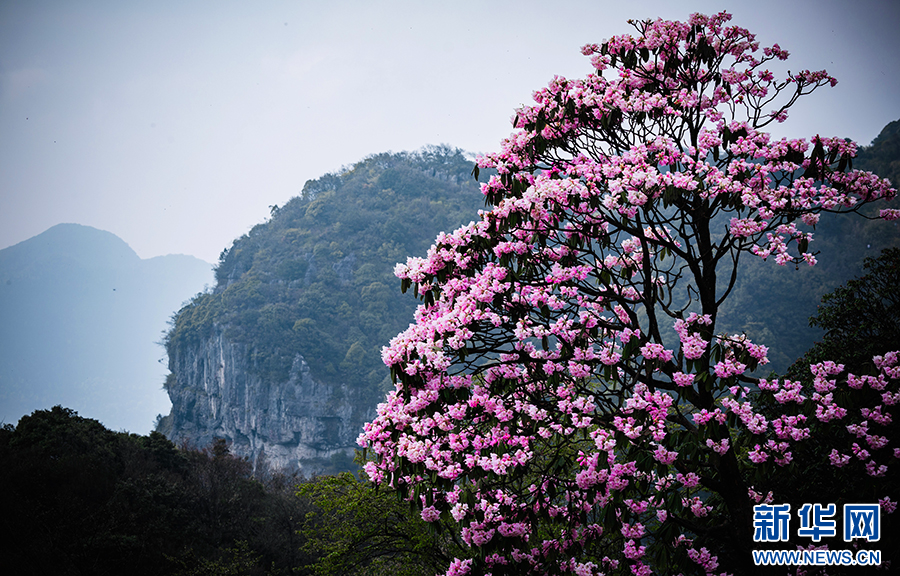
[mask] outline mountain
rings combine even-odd
[[[152,429],[156,415],[167,412],[170,405],[162,388],[166,368],[160,361],[164,352],[159,345],[171,312],[213,280],[210,264],[189,256],[171,255],[142,260],[124,241],[111,233],[76,224],[59,224],[37,236],[0,251],[0,421],[12,423],[35,410],[62,404],[103,422],[109,428],[145,433]]]
[[[476,218],[485,201],[471,175],[472,163],[459,150],[434,146],[415,153],[378,154],[340,172],[307,182],[301,195],[272,210],[271,220],[255,227],[223,253],[216,269],[217,286],[210,292],[199,295],[177,313],[166,341],[170,373],[166,386],[173,405],[171,414],[161,421],[158,429],[178,444],[185,440],[202,447],[218,437],[227,440],[233,453],[278,468],[299,468],[305,473],[319,473],[351,468],[356,438],[391,384],[387,368],[382,364],[379,349],[411,322],[417,301],[411,294],[402,294],[392,268],[410,255],[423,255],[440,231],[453,229]]]
[[[874,172],[885,178],[891,180],[895,187],[900,186],[900,118],[887,124],[869,146],[860,147],[857,157],[854,161],[854,167]]]

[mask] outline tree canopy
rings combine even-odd
[[[295,532],[309,505],[294,497],[291,483],[263,482],[251,476],[251,464],[230,454],[223,440],[208,448],[178,448],[157,431],[146,436],[110,431],[97,421],[79,416],[73,410],[57,406],[49,410],[38,410],[20,420],[17,426],[0,427],[0,497],[5,515],[0,531],[5,546],[4,565],[17,574],[229,574],[226,568],[251,560],[256,567],[286,570],[314,560],[302,554]]]
[[[157,431],[145,436],[111,431],[95,420],[82,417],[72,410],[58,406],[22,417],[17,425],[0,426],[0,503],[4,512],[0,527],[6,572],[22,575],[146,575],[203,576],[312,574],[342,576],[349,574],[431,574],[450,563],[451,550],[459,551],[449,531],[439,534],[393,492],[357,481],[349,474],[311,478],[279,474],[252,475],[250,462],[232,454],[226,441],[220,438],[207,447],[176,446]]]
[[[394,272],[421,300],[414,324],[393,339],[382,355],[397,384],[359,440],[373,458],[365,466],[371,480],[401,489],[429,521],[455,521],[473,557],[455,560],[446,574],[549,574],[752,573],[753,507],[785,496],[771,493],[779,471],[791,465],[794,447],[809,444],[811,423],[856,430],[851,447],[842,436],[821,455],[835,469],[857,459],[885,511],[895,508],[887,483],[896,466],[891,440],[881,432],[900,400],[897,353],[879,354],[863,372],[850,373],[832,359],[811,365],[811,389],[789,379],[758,378],[770,351],[744,334],[723,334],[721,313],[736,284],[742,259],[758,258],[774,265],[797,267],[817,264],[813,232],[824,214],[861,213],[868,204],[896,196],[888,180],[852,167],[857,145],[841,138],[775,139],[764,129],[785,120],[798,99],[836,81],[824,71],[803,70],[777,79],[767,66],[789,56],[778,44],[761,49],[753,34],[720,15],[693,15],[687,22],[633,21],[636,32],[582,48],[596,71],[577,81],[559,77],[534,95],[535,104],[516,110],[513,133],[496,152],[479,158],[475,170],[497,170],[482,189],[493,207],[472,224],[439,236],[425,258],[410,258]],[[850,411],[845,405],[862,390],[874,392]],[[874,216],[896,221],[900,210],[882,207]]]

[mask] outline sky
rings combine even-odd
[[[79,223],[109,231],[126,241],[143,259],[178,252],[216,263],[222,250],[303,189],[304,182],[384,151],[416,150],[427,144],[448,144],[474,153],[494,151],[511,130],[510,118],[555,75],[578,78],[592,71],[579,47],[632,31],[627,19],[685,19],[692,13],[731,12],[732,23],[750,29],[764,46],[778,43],[792,54],[785,69],[827,69],[840,83],[801,100],[775,136],[842,136],[868,145],[886,123],[900,118],[900,3],[895,0],[846,0],[662,1],[355,1],[91,1],[0,0],[0,249],[28,239],[61,222]]]

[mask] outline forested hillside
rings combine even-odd
[[[240,238],[220,256],[214,291],[199,295],[176,315],[165,343],[172,373],[167,383],[174,411],[159,427],[171,438],[186,438],[203,444],[216,435],[236,442],[234,452],[256,459],[264,449],[267,457],[313,459],[339,457],[334,467],[326,462],[313,468],[319,470],[348,468],[356,436],[389,385],[388,373],[380,358],[380,348],[412,321],[416,299],[400,293],[392,268],[410,255],[423,255],[438,233],[476,219],[484,199],[471,175],[472,163],[459,150],[436,146],[412,153],[374,155],[347,169],[306,183],[300,196],[273,210],[271,219]],[[232,352],[198,355],[204,347]]]
[[[310,505],[294,497],[294,483],[289,478],[252,479],[249,463],[230,455],[224,443],[198,450],[180,450],[156,431],[146,436],[109,431],[96,420],[80,417],[74,411],[59,406],[23,417],[15,428],[8,424],[0,430],[0,500],[3,504],[4,521],[0,526],[6,570],[19,575],[70,574],[236,574],[250,566],[271,566],[287,573],[310,559],[301,553],[296,533]]]
[[[366,159],[344,173],[327,175],[305,184],[302,194],[282,207],[272,207],[272,220],[257,226],[222,253],[216,272],[217,285],[212,293],[201,296],[177,316],[169,341],[174,347],[202,336],[213,321],[228,326],[227,336],[254,345],[253,369],[274,380],[285,377],[297,352],[302,353],[315,377],[332,383],[362,381],[378,395],[385,376],[378,353],[379,347],[410,322],[416,300],[399,296],[392,268],[408,256],[424,253],[437,233],[477,218],[476,209],[484,202],[470,176],[471,162],[456,150],[436,148],[410,154],[382,154]]]
[[[66,575],[156,575],[189,576],[263,575],[432,574],[449,563],[446,534],[439,535],[391,491],[377,490],[349,476],[312,478],[276,474],[252,475],[251,463],[232,454],[223,440],[202,448],[178,447],[156,431],[145,436],[111,431],[95,420],[82,417],[72,410],[58,406],[23,417],[17,424],[0,426],[0,503],[4,512],[0,526],[4,572],[21,576]]]
[[[886,125],[869,146],[860,147],[854,166],[861,169],[873,171],[881,176],[890,180],[895,186],[900,185],[900,118]]]

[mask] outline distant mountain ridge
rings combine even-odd
[[[211,265],[191,256],[169,255],[143,260],[122,240],[112,233],[77,224],[59,224],[32,238],[0,251],[0,420],[11,423],[34,410],[62,404],[103,422],[107,427],[145,433],[153,428],[155,416],[168,411],[168,401],[162,387],[165,371],[160,361],[165,351],[158,345],[172,311],[213,281]]]
[[[81,266],[96,268],[113,268],[134,263],[141,260],[125,241],[110,232],[79,224],[63,223],[54,226],[38,235],[0,251],[0,271],[9,278],[44,274],[48,264],[67,262]]]

